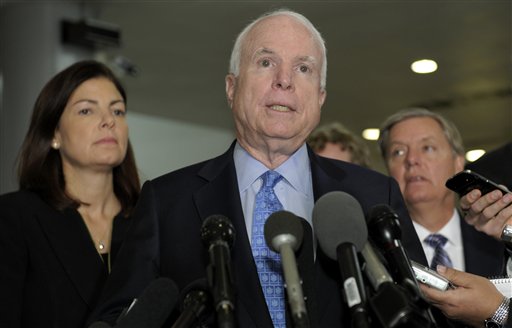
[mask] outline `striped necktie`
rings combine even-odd
[[[284,289],[280,255],[272,251],[267,247],[264,236],[264,226],[267,218],[273,213],[283,209],[282,205],[274,192],[274,187],[283,177],[278,173],[274,171],[267,171],[261,176],[263,183],[260,189],[256,195],[254,208],[251,239],[253,256],[256,264],[261,285],[274,327],[286,328]]]
[[[430,234],[425,240],[426,243],[434,249],[434,255],[430,267],[435,270],[438,264],[448,267],[452,267],[453,265],[451,260],[448,254],[444,249],[444,247],[448,239],[442,235],[438,234]]]

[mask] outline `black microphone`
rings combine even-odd
[[[369,303],[372,313],[381,326],[386,328],[411,327],[433,327],[432,323],[429,317],[425,311],[417,307],[411,298],[409,291],[400,285],[396,284],[376,251],[374,249],[370,242],[367,242],[361,252],[365,261],[363,268],[365,275],[375,291],[369,298]]]
[[[209,283],[211,288],[214,306],[217,314],[217,322],[219,328],[229,328],[234,327],[234,311],[235,305],[233,285],[233,279],[231,267],[230,249],[234,242],[235,238],[235,230],[230,220],[226,217],[222,215],[210,215],[203,223],[201,229],[201,238],[203,242],[208,248],[210,262],[207,270]]]
[[[356,251],[361,251],[367,239],[367,228],[364,222],[364,215],[361,207],[357,200],[347,193],[336,191],[325,194],[317,200],[313,210],[313,226],[321,249],[328,257],[338,262],[342,280],[345,300],[352,314],[352,327],[370,327],[366,303],[367,299],[360,266]]]
[[[408,257],[401,243],[401,230],[398,216],[387,204],[381,204],[373,207],[370,211],[367,222],[369,233],[373,241],[380,249],[390,265],[391,273],[395,281],[396,281],[409,290],[413,296],[419,298],[421,293]]]
[[[146,287],[132,307],[118,323],[115,328],[160,328],[164,323],[167,318],[172,311],[178,299],[178,289],[174,282],[168,278],[161,277],[155,280]]]
[[[401,243],[401,230],[399,220],[397,215],[388,205],[382,204],[373,207],[370,211],[367,222],[370,235],[373,241],[379,248],[389,264],[394,280],[398,282],[400,286],[392,284],[383,284],[378,290],[377,294],[371,298],[370,303],[379,320],[384,327],[436,327],[435,319],[430,311],[430,306],[423,296],[417,282],[407,254]],[[392,298],[393,302],[388,301]]]
[[[212,299],[207,281],[204,279],[199,279],[189,284],[180,294],[181,306],[181,314],[171,328],[181,328],[196,327],[202,322],[204,317],[213,310]]]
[[[292,213],[287,211],[278,211],[271,214],[267,219],[264,226],[264,234],[267,245],[272,250],[280,254],[284,280],[293,321],[295,327],[309,327],[309,322],[302,287],[302,281],[299,276],[295,254],[300,247],[302,243],[304,233],[301,219]]]

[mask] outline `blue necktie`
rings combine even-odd
[[[428,245],[434,248],[434,255],[430,267],[435,271],[438,264],[448,267],[453,267],[452,262],[448,254],[444,249],[444,246],[448,240],[443,235],[437,234],[431,234],[424,240]]]
[[[262,186],[256,195],[254,208],[252,228],[252,238],[251,236],[253,256],[256,264],[261,285],[272,320],[275,327],[286,328],[284,289],[280,259],[280,255],[272,251],[267,247],[264,236],[264,226],[267,218],[273,213],[283,209],[282,205],[274,192],[275,185],[283,178],[279,173],[272,171],[267,171],[261,177],[263,181]]]

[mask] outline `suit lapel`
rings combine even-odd
[[[500,242],[478,231],[473,227],[466,223],[461,215],[460,225],[464,250],[465,271],[482,276],[487,277],[501,275],[505,270],[505,252],[504,245]]]
[[[202,220],[213,214],[223,214],[231,220],[236,232],[235,241],[231,251],[233,273],[238,307],[235,311],[237,315],[250,318],[256,326],[261,327],[272,326],[271,321],[260,285],[248,237],[242,209],[233,157],[234,143],[226,153],[211,161],[199,172],[200,176],[208,181],[204,187],[194,193],[194,199],[199,215]]]
[[[66,210],[62,213],[52,209],[37,211],[37,219],[43,231],[47,237],[49,244],[59,261],[67,275],[75,287],[77,292],[88,306],[93,307],[107,274],[99,256],[91,242],[88,232],[78,212],[74,210]]]

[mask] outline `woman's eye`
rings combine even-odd
[[[120,109],[116,109],[115,111],[114,109],[114,115],[117,116],[124,116],[126,114],[125,110]]]
[[[87,108],[86,108],[79,110],[79,114],[82,115],[87,115],[91,113],[91,110]]]

